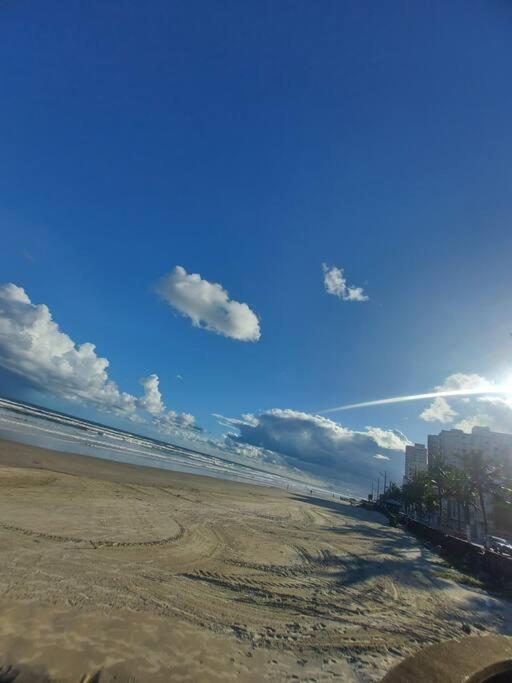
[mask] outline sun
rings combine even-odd
[[[512,398],[512,375],[511,373],[504,381],[499,384],[499,388],[501,392],[507,396],[507,398]]]

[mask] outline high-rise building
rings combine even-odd
[[[429,435],[427,443],[428,447],[428,457],[430,462],[437,456],[441,456],[447,464],[461,468],[463,456],[479,450],[485,458],[497,464],[503,465],[510,474],[512,470],[512,434],[504,434],[492,431],[488,428],[475,426],[470,434],[458,429],[444,430],[437,435]]]
[[[512,434],[505,434],[492,431],[488,428],[475,426],[470,434],[459,429],[443,430],[437,435],[429,435],[427,443],[428,447],[428,462],[432,463],[436,457],[441,457],[445,463],[456,468],[462,468],[464,464],[464,457],[473,452],[481,452],[486,460],[503,467],[506,475],[512,476]],[[482,511],[478,509],[471,509],[469,522],[466,526],[466,535],[474,540],[485,542],[485,528]],[[461,511],[455,500],[445,500],[445,515],[444,525],[449,529],[460,530],[461,522]],[[488,530],[492,533],[499,529],[495,521],[493,496],[485,495],[486,502]]]
[[[405,453],[405,468],[404,481],[410,481],[418,473],[427,469],[427,448],[422,444],[416,443],[413,445],[407,445]]]

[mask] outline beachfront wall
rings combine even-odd
[[[462,532],[468,536],[467,540],[479,543],[485,543],[485,525],[482,511],[479,507],[470,509],[469,516],[469,529],[464,522],[464,513],[461,507],[459,508],[456,501],[450,498],[443,500],[442,528],[446,533],[455,532]],[[486,494],[485,501],[487,516],[488,534],[492,536],[496,532],[494,520],[494,507],[492,498]]]
[[[512,583],[512,558],[487,550],[480,546],[448,534],[401,514],[400,521],[415,534],[430,541],[435,546],[439,546],[450,556],[467,564],[470,570],[475,573],[486,572],[496,581],[500,583]]]
[[[469,526],[465,522],[463,508],[458,506],[455,500],[448,498],[444,498],[442,504],[441,527],[439,527],[439,513],[436,511],[418,518],[415,514],[411,516],[417,521],[427,526],[436,528],[447,534],[462,535],[469,541],[485,544],[485,525],[482,511],[479,507],[469,509]],[[487,516],[488,535],[501,535],[508,539],[512,534],[510,530],[501,534],[497,533],[499,528],[496,523],[495,505],[491,497],[486,494],[485,501]],[[402,505],[402,512],[407,516],[405,511]]]

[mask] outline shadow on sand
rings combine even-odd
[[[350,588],[367,582],[369,591],[380,590],[375,581],[381,579],[389,580],[398,587],[419,591],[440,590],[449,593],[459,586],[454,581],[446,578],[451,564],[404,528],[389,528],[386,515],[342,502],[310,496],[294,495],[295,499],[308,505],[326,510],[340,518],[340,524],[323,527],[324,530],[347,539],[335,554],[323,551],[307,558],[314,571],[323,572],[340,588]],[[473,587],[464,600],[464,608],[481,622],[486,622],[491,608],[496,608],[499,602],[489,592]],[[512,634],[512,623],[503,625],[503,633]]]

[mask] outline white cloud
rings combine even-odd
[[[12,373],[21,377],[35,389],[68,399],[85,401],[98,407],[120,413],[133,413],[136,408],[136,398],[119,390],[116,383],[107,376],[108,360],[97,355],[94,344],[88,343],[77,345],[54,321],[47,306],[43,304],[33,305],[23,288],[10,283],[0,286],[0,365]]]
[[[443,397],[436,398],[431,405],[420,414],[420,418],[426,421],[436,421],[444,423],[454,423],[456,416],[460,418],[454,425],[454,427],[470,433],[474,426],[486,426],[495,431],[501,432],[512,433],[512,396],[498,392],[503,389],[499,383],[490,380],[476,373],[456,373],[451,375],[440,385],[436,387],[436,391],[456,391],[460,390],[476,392],[474,396],[452,397],[449,404]],[[491,392],[496,390],[497,394],[477,395],[477,392]],[[457,411],[451,406],[454,402],[457,406]]]
[[[405,446],[410,443],[410,442],[404,434],[397,429],[391,430],[387,430],[376,427],[366,426],[366,432],[360,432],[358,433],[368,434],[380,447],[393,450],[405,450]]]
[[[470,432],[474,426],[479,426],[488,427],[494,431],[508,433],[512,433],[512,397],[486,396],[473,401],[470,405],[466,407],[466,415],[454,426],[467,432]]]
[[[162,278],[157,285],[157,291],[162,298],[175,309],[192,320],[194,325],[227,337],[242,341],[257,341],[260,337],[260,328],[258,318],[248,305],[230,299],[227,291],[219,284],[210,282],[204,279],[198,274],[187,273],[183,267],[177,265],[170,273]]]
[[[373,456],[374,458],[374,459],[378,460],[389,461],[390,459],[389,457],[381,454],[377,454]]]
[[[289,465],[300,465],[302,470],[355,485],[362,491],[367,482],[377,470],[379,460],[389,458],[388,474],[398,480],[403,476],[405,446],[410,442],[398,430],[386,430],[375,427],[367,427],[364,431],[351,430],[325,417],[288,409],[273,409],[257,415],[246,415],[241,419],[217,416],[221,423],[237,430],[237,434],[229,435],[232,441],[241,445],[258,448],[265,454],[274,453],[284,458]],[[381,449],[385,449],[387,454],[378,459]]]
[[[435,388],[436,391],[456,391],[460,390],[467,391],[482,391],[482,392],[493,389],[496,385],[482,376],[475,373],[454,373],[446,378],[444,382]]]
[[[474,426],[490,426],[487,421],[485,416],[481,415],[474,415],[467,418],[464,418],[454,425],[455,428],[463,431],[470,434]]]
[[[454,417],[458,414],[443,397],[438,397],[431,403],[429,407],[425,408],[420,415],[420,418],[425,421],[433,422],[435,421],[443,423],[449,423],[453,421]]]
[[[115,382],[109,378],[107,371],[110,361],[97,355],[94,344],[88,343],[77,345],[66,333],[61,331],[45,304],[33,304],[23,288],[10,283],[0,286],[0,366],[16,376],[23,378],[25,384],[43,393],[66,399],[84,402],[100,410],[113,412],[140,424],[146,421],[136,410],[139,408],[153,416],[151,424],[159,428],[164,424],[167,433],[173,433],[172,428],[183,430],[194,428],[195,418],[187,413],[179,414],[165,408],[159,389],[159,378],[155,373],[140,380],[144,388],[144,395],[139,398],[120,390]]]
[[[235,418],[227,417],[217,413],[213,413],[213,415],[218,421],[222,426],[233,428],[232,427],[238,428],[237,427],[245,425],[250,426],[256,426],[258,423],[258,418],[252,414],[248,413],[242,414],[242,418]]]
[[[324,281],[324,285],[327,292],[339,298],[344,301],[351,301],[364,302],[369,300],[369,297],[366,295],[361,287],[349,286],[345,277],[343,269],[335,266],[330,267],[323,263]]]
[[[167,431],[177,427],[181,429],[194,428],[196,421],[194,416],[189,413],[178,413],[172,410],[168,410],[159,416],[154,422],[161,428],[161,431]]]
[[[470,391],[468,392],[487,391],[493,389],[496,385],[482,376],[475,373],[454,373],[446,378],[442,384],[435,387],[435,390],[440,392],[449,391]],[[444,397],[437,397],[419,416],[423,421],[440,422],[446,424],[452,422],[458,414],[446,400]],[[470,404],[472,400],[466,397],[461,401]]]
[[[145,378],[141,378],[140,381],[144,389],[144,396],[138,399],[138,406],[153,415],[160,415],[164,410],[164,406],[159,388],[159,378],[155,373]]]

